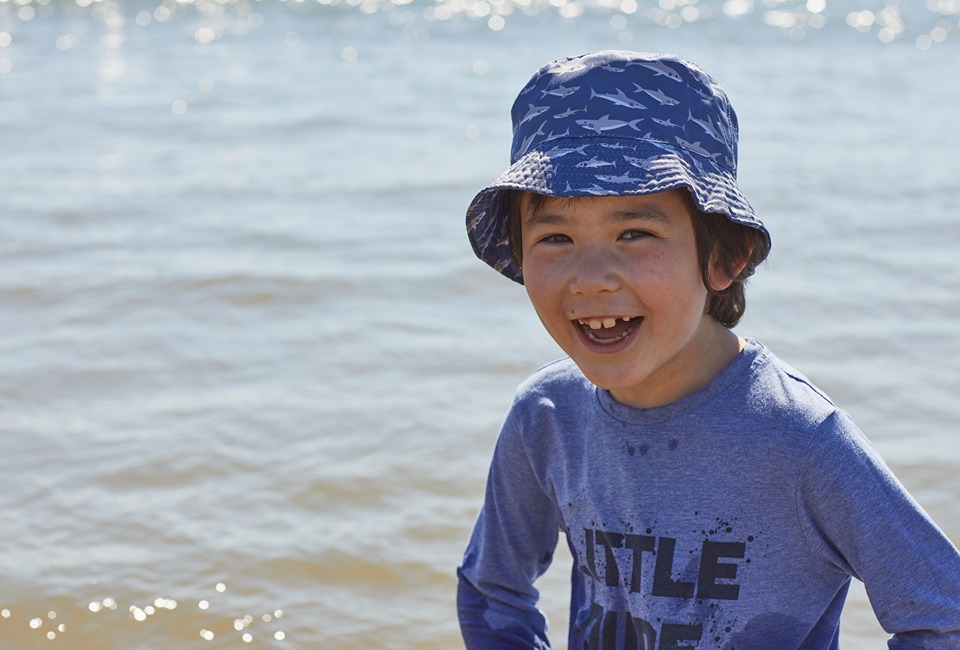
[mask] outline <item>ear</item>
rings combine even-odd
[[[707,288],[718,293],[728,289],[734,281],[744,269],[753,252],[755,244],[751,240],[747,246],[746,256],[732,261],[727,269],[720,262],[716,247],[711,254],[709,262],[709,280],[710,286]]]

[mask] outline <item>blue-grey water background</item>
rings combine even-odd
[[[0,0],[0,648],[149,649],[254,647],[420,649],[459,648],[454,606],[454,571],[480,503],[489,454],[515,384],[557,353],[517,287],[473,259],[462,225],[466,203],[507,165],[510,102],[531,73],[550,58],[604,47],[676,52],[701,64],[726,87],[741,118],[741,183],[774,235],[773,254],[751,284],[748,316],[737,331],[760,339],[804,371],[853,414],[909,488],[955,542],[960,541],[960,366],[958,245],[960,241],[960,2],[953,0],[454,0],[230,1]],[[843,647],[858,650],[884,646],[862,588],[855,588],[844,620]],[[541,583],[558,647],[564,647],[567,560]]]

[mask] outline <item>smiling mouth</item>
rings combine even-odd
[[[594,342],[602,344],[610,344],[618,342],[629,336],[643,322],[643,317],[635,317],[625,316],[623,317],[610,317],[579,319],[575,321],[588,339]]]

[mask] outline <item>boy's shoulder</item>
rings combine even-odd
[[[759,342],[750,340],[745,352],[750,353],[753,359],[749,381],[744,383],[744,398],[754,409],[781,413],[790,412],[803,415],[803,419],[823,420],[838,410],[831,398],[819,388],[804,374],[780,358]]]
[[[559,388],[568,387],[572,388],[593,386],[580,370],[570,357],[561,357],[536,369],[523,380],[517,388],[517,393],[522,394]]]
[[[834,451],[852,444],[856,446],[865,444],[860,431],[847,413],[836,405],[831,398],[804,374],[756,341],[750,341],[745,351],[750,362],[748,371],[743,374],[742,380],[732,382],[725,392],[723,401],[716,418],[722,420],[724,426],[736,428],[745,440],[762,440],[765,447],[802,457],[820,448]],[[706,419],[710,417],[701,412],[700,416]]]
[[[573,360],[568,357],[563,357],[538,368],[523,380],[516,389],[516,401],[523,401],[560,393],[581,392],[592,393],[597,389],[583,374]]]

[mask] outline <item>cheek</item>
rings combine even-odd
[[[659,254],[646,256],[625,262],[629,267],[629,274],[639,286],[662,287],[664,288],[686,286],[697,283],[702,284],[699,278],[699,271],[687,255],[670,254],[674,251],[668,250]]]
[[[548,303],[553,302],[550,298],[549,283],[545,279],[542,273],[538,273],[534,265],[523,267],[522,274],[525,288],[528,298],[538,313],[541,313]]]
[[[538,259],[534,256],[527,256],[525,264],[521,270],[525,288],[530,296],[546,296],[555,294],[563,287],[563,273],[560,265],[542,259]]]
[[[564,311],[564,286],[563,282],[552,276],[542,266],[532,265],[523,269],[524,286],[529,300],[543,326],[555,339],[564,332],[569,321]]]
[[[704,306],[709,295],[697,265],[693,260],[664,257],[641,269],[635,270],[634,278],[638,286],[647,288],[645,292],[652,300],[656,300],[667,311],[684,311],[694,307]]]

